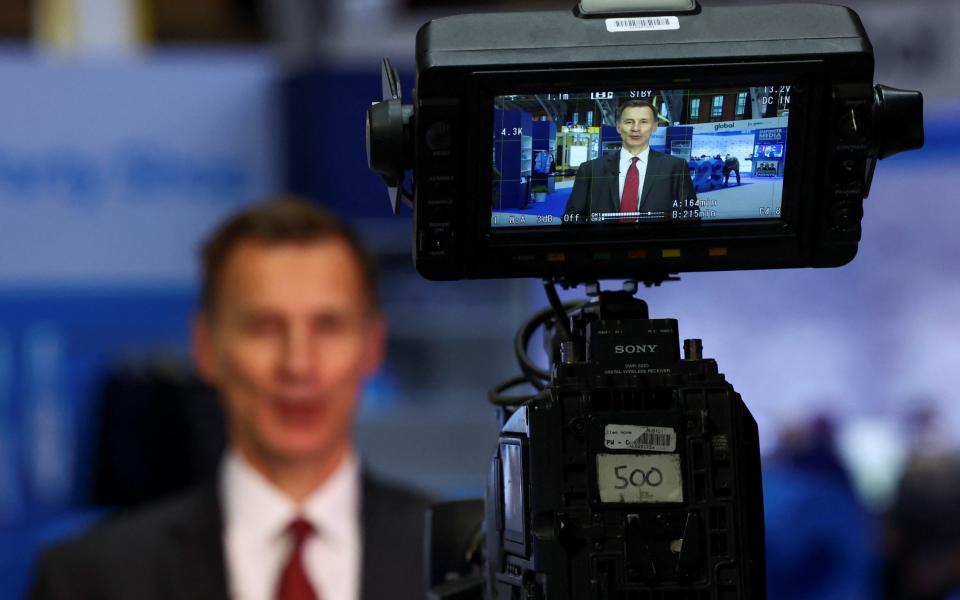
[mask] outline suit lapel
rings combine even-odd
[[[603,196],[603,201],[604,205],[599,212],[619,212],[620,197],[619,182],[619,151],[613,153],[607,154],[602,162],[603,166],[603,172],[602,176],[605,183],[606,190]]]
[[[644,206],[650,194],[651,186],[652,188],[659,166],[660,154],[654,150],[650,149],[648,156],[646,169],[643,187],[640,194],[640,198],[638,206],[638,210],[644,210]]]
[[[424,521],[425,511],[429,505],[427,499],[415,494],[380,483],[368,476],[364,476],[361,514],[363,521],[363,562],[361,582],[361,599],[366,600],[422,600],[426,596],[425,583],[426,576],[424,538]]]
[[[363,481],[362,499],[363,555],[362,561],[361,596],[362,600],[371,600],[390,597],[390,587],[391,581],[385,579],[382,574],[377,574],[372,566],[386,549],[391,547],[389,536],[384,533],[389,530],[383,516],[390,514],[390,507],[381,505],[377,484],[365,475]]]
[[[200,488],[184,507],[181,518],[171,524],[169,528],[169,539],[172,547],[169,580],[170,596],[183,599],[228,600],[222,533],[222,519],[216,482],[212,481]]]

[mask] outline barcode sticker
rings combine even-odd
[[[606,19],[606,27],[609,32],[642,31],[671,30],[675,30],[679,29],[680,25],[678,17],[674,16],[664,16],[660,17],[610,18]]]
[[[672,452],[676,450],[677,437],[674,429],[666,427],[654,427],[634,425],[607,424],[605,428],[605,446],[610,449],[654,451],[659,452]]]

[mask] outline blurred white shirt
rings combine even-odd
[[[274,600],[280,575],[288,560],[292,549],[292,537],[286,531],[290,523],[299,515],[310,521],[316,532],[305,541],[303,553],[306,572],[318,596],[324,600],[359,600],[362,541],[359,509],[361,489],[359,463],[352,452],[325,484],[308,498],[299,511],[297,506],[236,454],[227,452],[221,469],[221,496],[224,524],[223,534],[228,590],[231,598],[237,600]]]

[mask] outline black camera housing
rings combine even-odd
[[[857,14],[844,7],[796,3],[792,5],[704,8],[677,16],[678,29],[608,32],[609,20],[561,11],[478,14],[438,19],[423,26],[417,36],[417,76],[412,111],[395,99],[391,119],[404,121],[403,132],[377,141],[376,104],[368,117],[372,167],[395,186],[406,169],[413,167],[415,228],[414,257],[419,274],[434,280],[513,277],[565,277],[579,282],[618,277],[658,282],[670,274],[690,271],[841,266],[854,258],[861,237],[862,201],[868,194],[876,159],[922,145],[922,97],[918,94],[873,85],[873,51]],[[714,221],[685,220],[609,225],[491,228],[493,161],[493,101],[496,95],[682,86],[762,86],[774,83],[791,86],[781,212],[774,218]],[[392,181],[383,167],[392,161]]]
[[[604,292],[600,301],[573,319],[584,359],[556,363],[547,393],[518,408],[504,425],[488,477],[485,520],[486,546],[486,598],[660,598],[666,599],[765,598],[764,526],[758,427],[739,395],[721,373],[715,360],[703,358],[700,340],[686,340],[682,359],[676,319],[648,319],[646,304],[623,292]],[[661,461],[674,460],[674,495],[648,493],[666,487],[669,469],[650,468],[647,476],[634,470],[635,461]],[[615,477],[606,487],[604,473]]]

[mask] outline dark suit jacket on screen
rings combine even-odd
[[[228,600],[222,536],[222,519],[216,484],[212,482],[152,507],[117,518],[76,539],[51,548],[41,556],[31,598],[37,600]],[[362,526],[363,546],[361,592],[362,600],[422,600],[425,596],[423,534],[427,500],[419,495],[364,478],[363,487]]]
[[[592,213],[612,213],[619,212],[620,201],[619,178],[619,152],[614,152],[590,161],[586,161],[579,166],[572,191],[565,209],[565,214],[579,214],[587,218]],[[663,211],[665,218],[670,218],[674,208],[683,209],[683,200],[696,200],[696,193],[692,183],[686,161],[651,149],[649,153],[647,167],[639,205],[639,211]],[[678,207],[673,206],[675,201],[680,203]]]

